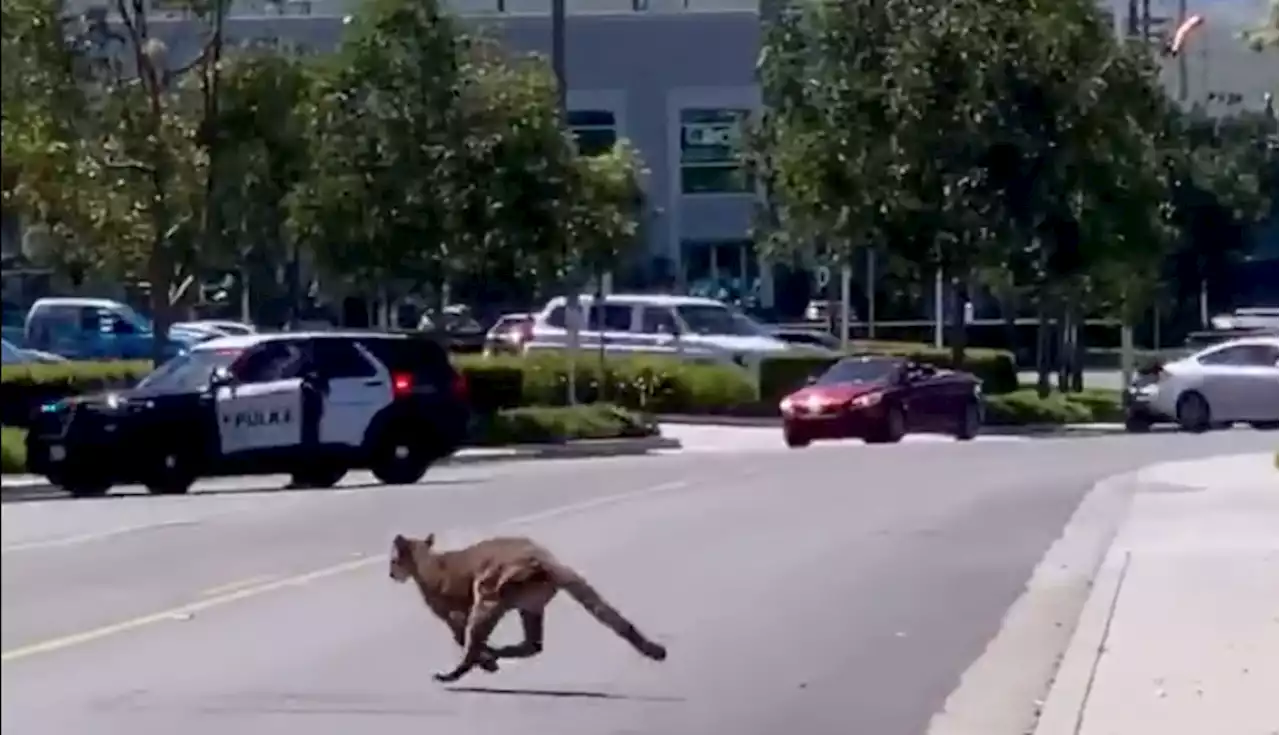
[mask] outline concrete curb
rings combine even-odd
[[[441,466],[473,465],[495,462],[556,459],[593,458],[621,456],[637,456],[656,451],[682,449],[679,439],[657,436],[633,438],[582,440],[553,444],[516,445],[504,447],[467,449],[440,462]],[[17,477],[5,476],[4,483],[0,488],[0,498],[5,502],[15,502],[69,497],[43,477],[22,475]]]
[[[1127,550],[1115,546],[1107,554],[1094,581],[1091,593],[1083,608],[1073,636],[1054,678],[1034,731],[1034,735],[1079,735],[1081,722],[1092,688],[1099,658],[1104,654],[1117,599],[1128,569],[1130,556]]]
[[[1087,424],[1041,424],[1017,426],[995,425],[983,425],[981,434],[999,436],[1087,436],[1121,434],[1127,431],[1122,423],[1089,423]],[[654,417],[661,424],[714,426],[732,428],[778,428],[782,425],[779,417],[753,417],[659,414]]]
[[[1008,610],[1000,628],[984,651],[962,675],[959,684],[930,722],[927,735],[1028,735],[1043,718],[1045,693],[1052,692],[1049,698],[1059,697],[1057,679],[1076,679],[1081,664],[1071,658],[1097,638],[1096,607],[1102,600],[1104,617],[1109,618],[1109,602],[1114,596],[1110,561],[1114,542],[1129,512],[1138,486],[1137,473],[1126,473],[1100,481],[1083,499],[1056,542],[1046,552],[1029,579],[1025,590]],[[1076,735],[1070,729],[1034,730],[1037,735]],[[1093,657],[1086,657],[1082,668],[1091,677]],[[1069,658],[1059,665],[1064,650]]]

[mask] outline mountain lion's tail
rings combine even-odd
[[[604,625],[612,630],[629,643],[641,654],[656,661],[664,661],[667,655],[665,647],[648,639],[627,619],[616,609],[606,602],[603,598],[581,575],[560,564],[552,575],[559,587],[580,603],[588,612]]]

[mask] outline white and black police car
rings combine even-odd
[[[196,479],[209,476],[291,474],[295,485],[332,487],[351,469],[369,469],[380,482],[405,485],[419,480],[432,463],[453,453],[465,440],[469,416],[465,379],[450,364],[446,350],[432,339],[399,333],[363,332],[301,332],[229,336],[212,339],[161,365],[131,389],[74,397],[39,407],[27,437],[28,468],[76,496],[101,496],[114,485],[138,483],[157,494],[184,494]]]

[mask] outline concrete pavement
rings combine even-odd
[[[2,510],[3,727],[38,735],[218,733],[338,735],[429,729],[454,735],[652,733],[668,735],[868,732],[878,735],[919,735],[993,635],[1036,565],[1097,479],[1166,459],[1272,447],[1274,432],[1032,441],[918,444],[793,452],[695,453],[656,457],[443,467],[418,486],[292,492],[241,490],[173,498],[129,497],[6,505]],[[457,652],[442,625],[421,609],[412,590],[388,582],[383,555],[392,534],[430,532],[450,547],[498,532],[531,534],[590,577],[603,594],[672,653],[663,665],[642,659],[567,600],[552,604],[545,655],[445,688],[428,676],[454,662]],[[1062,599],[1056,614],[1071,616],[1085,600]],[[515,625],[502,626],[499,639],[516,637]]]
[[[1278,581],[1280,493],[1272,453],[1257,453],[1157,465],[1141,472],[1132,510],[1103,565],[1036,732],[1040,735],[1127,735],[1131,733],[1273,735],[1280,727],[1275,703],[1280,680],[1277,662],[1280,585]]]

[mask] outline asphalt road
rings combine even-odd
[[[206,492],[179,498],[126,497],[5,504],[2,513],[3,728],[27,735],[262,735],[433,732],[454,735],[759,734],[921,735],[965,668],[980,654],[1033,569],[1091,485],[1102,477],[1175,457],[1271,450],[1276,434],[1241,431],[1195,436],[1171,434],[998,443],[941,443],[742,454],[702,454],[444,468],[419,486],[288,492]],[[644,660],[567,599],[553,602],[543,656],[443,687],[429,676],[452,665],[458,654],[443,626],[421,608],[413,590],[389,581],[383,555],[394,532],[429,533],[454,546],[497,532],[531,534],[589,577],[611,601],[672,653],[664,664]],[[497,638],[516,638],[517,626],[504,623]]]

